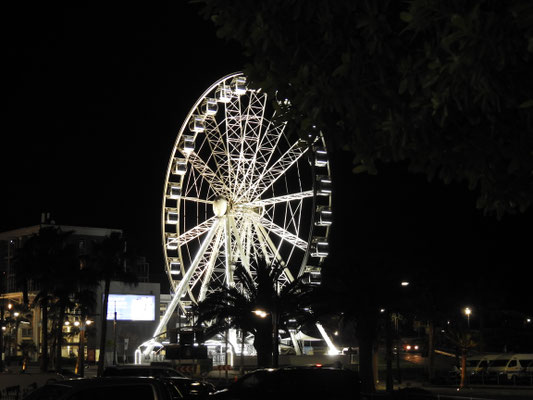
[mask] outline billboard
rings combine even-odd
[[[107,320],[114,320],[116,310],[117,316],[117,320],[126,321],[155,321],[155,295],[121,294],[109,294],[107,312]]]

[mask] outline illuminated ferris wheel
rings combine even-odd
[[[321,135],[310,137],[307,141],[288,137],[285,131],[286,123],[274,118],[267,95],[261,91],[248,88],[245,76],[235,73],[222,78],[209,87],[192,107],[179,131],[172,150],[165,181],[162,210],[162,226],[166,271],[171,286],[172,300],[154,335],[161,334],[175,309],[200,302],[210,293],[235,285],[234,270],[237,264],[242,265],[251,276],[255,276],[255,258],[262,257],[267,261],[277,260],[285,268],[278,284],[283,285],[302,275],[310,283],[319,283],[321,262],[328,253],[328,235],[331,222],[331,181],[325,144]]]

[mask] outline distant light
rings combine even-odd
[[[383,309],[380,309],[380,312],[383,313],[385,312],[385,309],[381,308]]]
[[[468,317],[472,312],[472,310],[468,307],[467,306],[464,310],[464,312]]]
[[[527,318],[526,321],[526,323],[531,323],[532,319],[531,321],[531,318]]]
[[[335,331],[334,334],[336,336],[338,336],[338,331]]]
[[[80,324],[80,322],[79,321],[75,321],[74,324],[74,326],[79,326]]]
[[[69,326],[70,324],[70,322],[69,321],[65,321],[64,324],[65,326]]]
[[[94,322],[91,320],[87,320],[86,323],[86,325],[90,325]]]
[[[409,286],[410,283],[407,281],[402,281],[401,283],[401,287],[402,286],[404,287]]]
[[[252,310],[252,314],[253,313],[261,318],[265,318],[268,314],[266,311],[258,309],[254,310]]]
[[[316,366],[315,367],[321,368],[323,365],[323,364],[318,363],[314,365]]]

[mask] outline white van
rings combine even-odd
[[[516,383],[519,380],[527,376],[527,368],[533,361],[533,354],[518,353],[520,354],[503,354],[490,363],[488,370],[489,376],[499,382],[506,380],[510,380]]]
[[[472,379],[476,380],[480,380],[484,381],[486,377],[489,365],[493,361],[501,356],[501,354],[486,354],[472,357],[472,364],[477,363],[477,364],[470,366],[467,359],[467,372]]]
[[[533,365],[533,354],[519,353],[512,356],[508,364],[504,373],[506,374],[508,380],[511,380],[516,383],[518,381],[529,376],[527,370],[528,366]]]

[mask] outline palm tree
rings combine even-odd
[[[80,283],[84,278],[81,273],[81,264],[76,245],[70,244],[66,244],[63,249],[54,268],[57,275],[61,277],[52,288],[53,308],[55,312],[55,368],[57,372],[61,371],[62,361],[63,326],[67,310],[73,309],[76,304],[74,296],[77,294]]]
[[[448,339],[456,346],[458,351],[460,355],[461,363],[460,389],[464,388],[465,384],[466,372],[466,361],[469,351],[478,346],[477,332],[471,330],[457,329],[450,329],[447,334]]]
[[[135,275],[126,271],[125,266],[125,252],[126,244],[125,240],[119,232],[112,232],[110,235],[94,245],[94,259],[95,267],[100,279],[104,281],[104,294],[101,315],[101,325],[100,352],[98,362],[98,376],[102,375],[104,367],[107,323],[107,313],[110,284],[112,280],[121,280],[133,284],[137,284],[137,279]]]
[[[65,261],[65,251],[66,241],[72,232],[62,232],[60,228],[55,226],[40,227],[38,234],[30,237],[19,251],[15,260],[16,281],[22,287],[24,304],[29,306],[28,289],[31,281],[37,289],[37,294],[33,302],[33,306],[38,305],[42,313],[41,320],[42,337],[41,348],[41,371],[47,371],[49,362],[48,341],[49,309],[54,300],[53,291],[60,280],[57,273],[63,269],[62,265]]]
[[[78,355],[76,369],[76,373],[82,377],[84,376],[84,363],[85,341],[87,330],[87,323],[89,315],[94,313],[96,302],[96,291],[95,289],[98,284],[98,275],[91,264],[82,260],[82,267],[80,273],[80,280],[78,284],[78,289],[75,294],[74,299],[76,306],[74,311],[79,317],[80,326],[79,327],[79,340]]]
[[[277,364],[277,332],[273,332],[273,327],[277,325],[283,327],[290,318],[297,317],[301,322],[304,317],[309,315],[304,306],[309,300],[310,287],[305,285],[298,279],[278,290],[278,279],[283,272],[283,267],[276,263],[270,266],[262,259],[257,259],[256,280],[251,277],[243,266],[239,265],[235,271],[236,285],[227,289],[211,293],[195,308],[198,315],[197,325],[207,323],[206,338],[233,328],[241,329],[244,337],[248,333],[252,333],[254,337],[254,347],[257,352],[257,366],[264,367]],[[267,318],[259,318],[253,311],[260,309],[266,311]]]
[[[20,351],[22,352],[23,356],[23,361],[22,368],[21,372],[25,372],[27,368],[27,364],[31,354],[33,354],[37,351],[37,347],[33,341],[23,341],[17,346]]]

